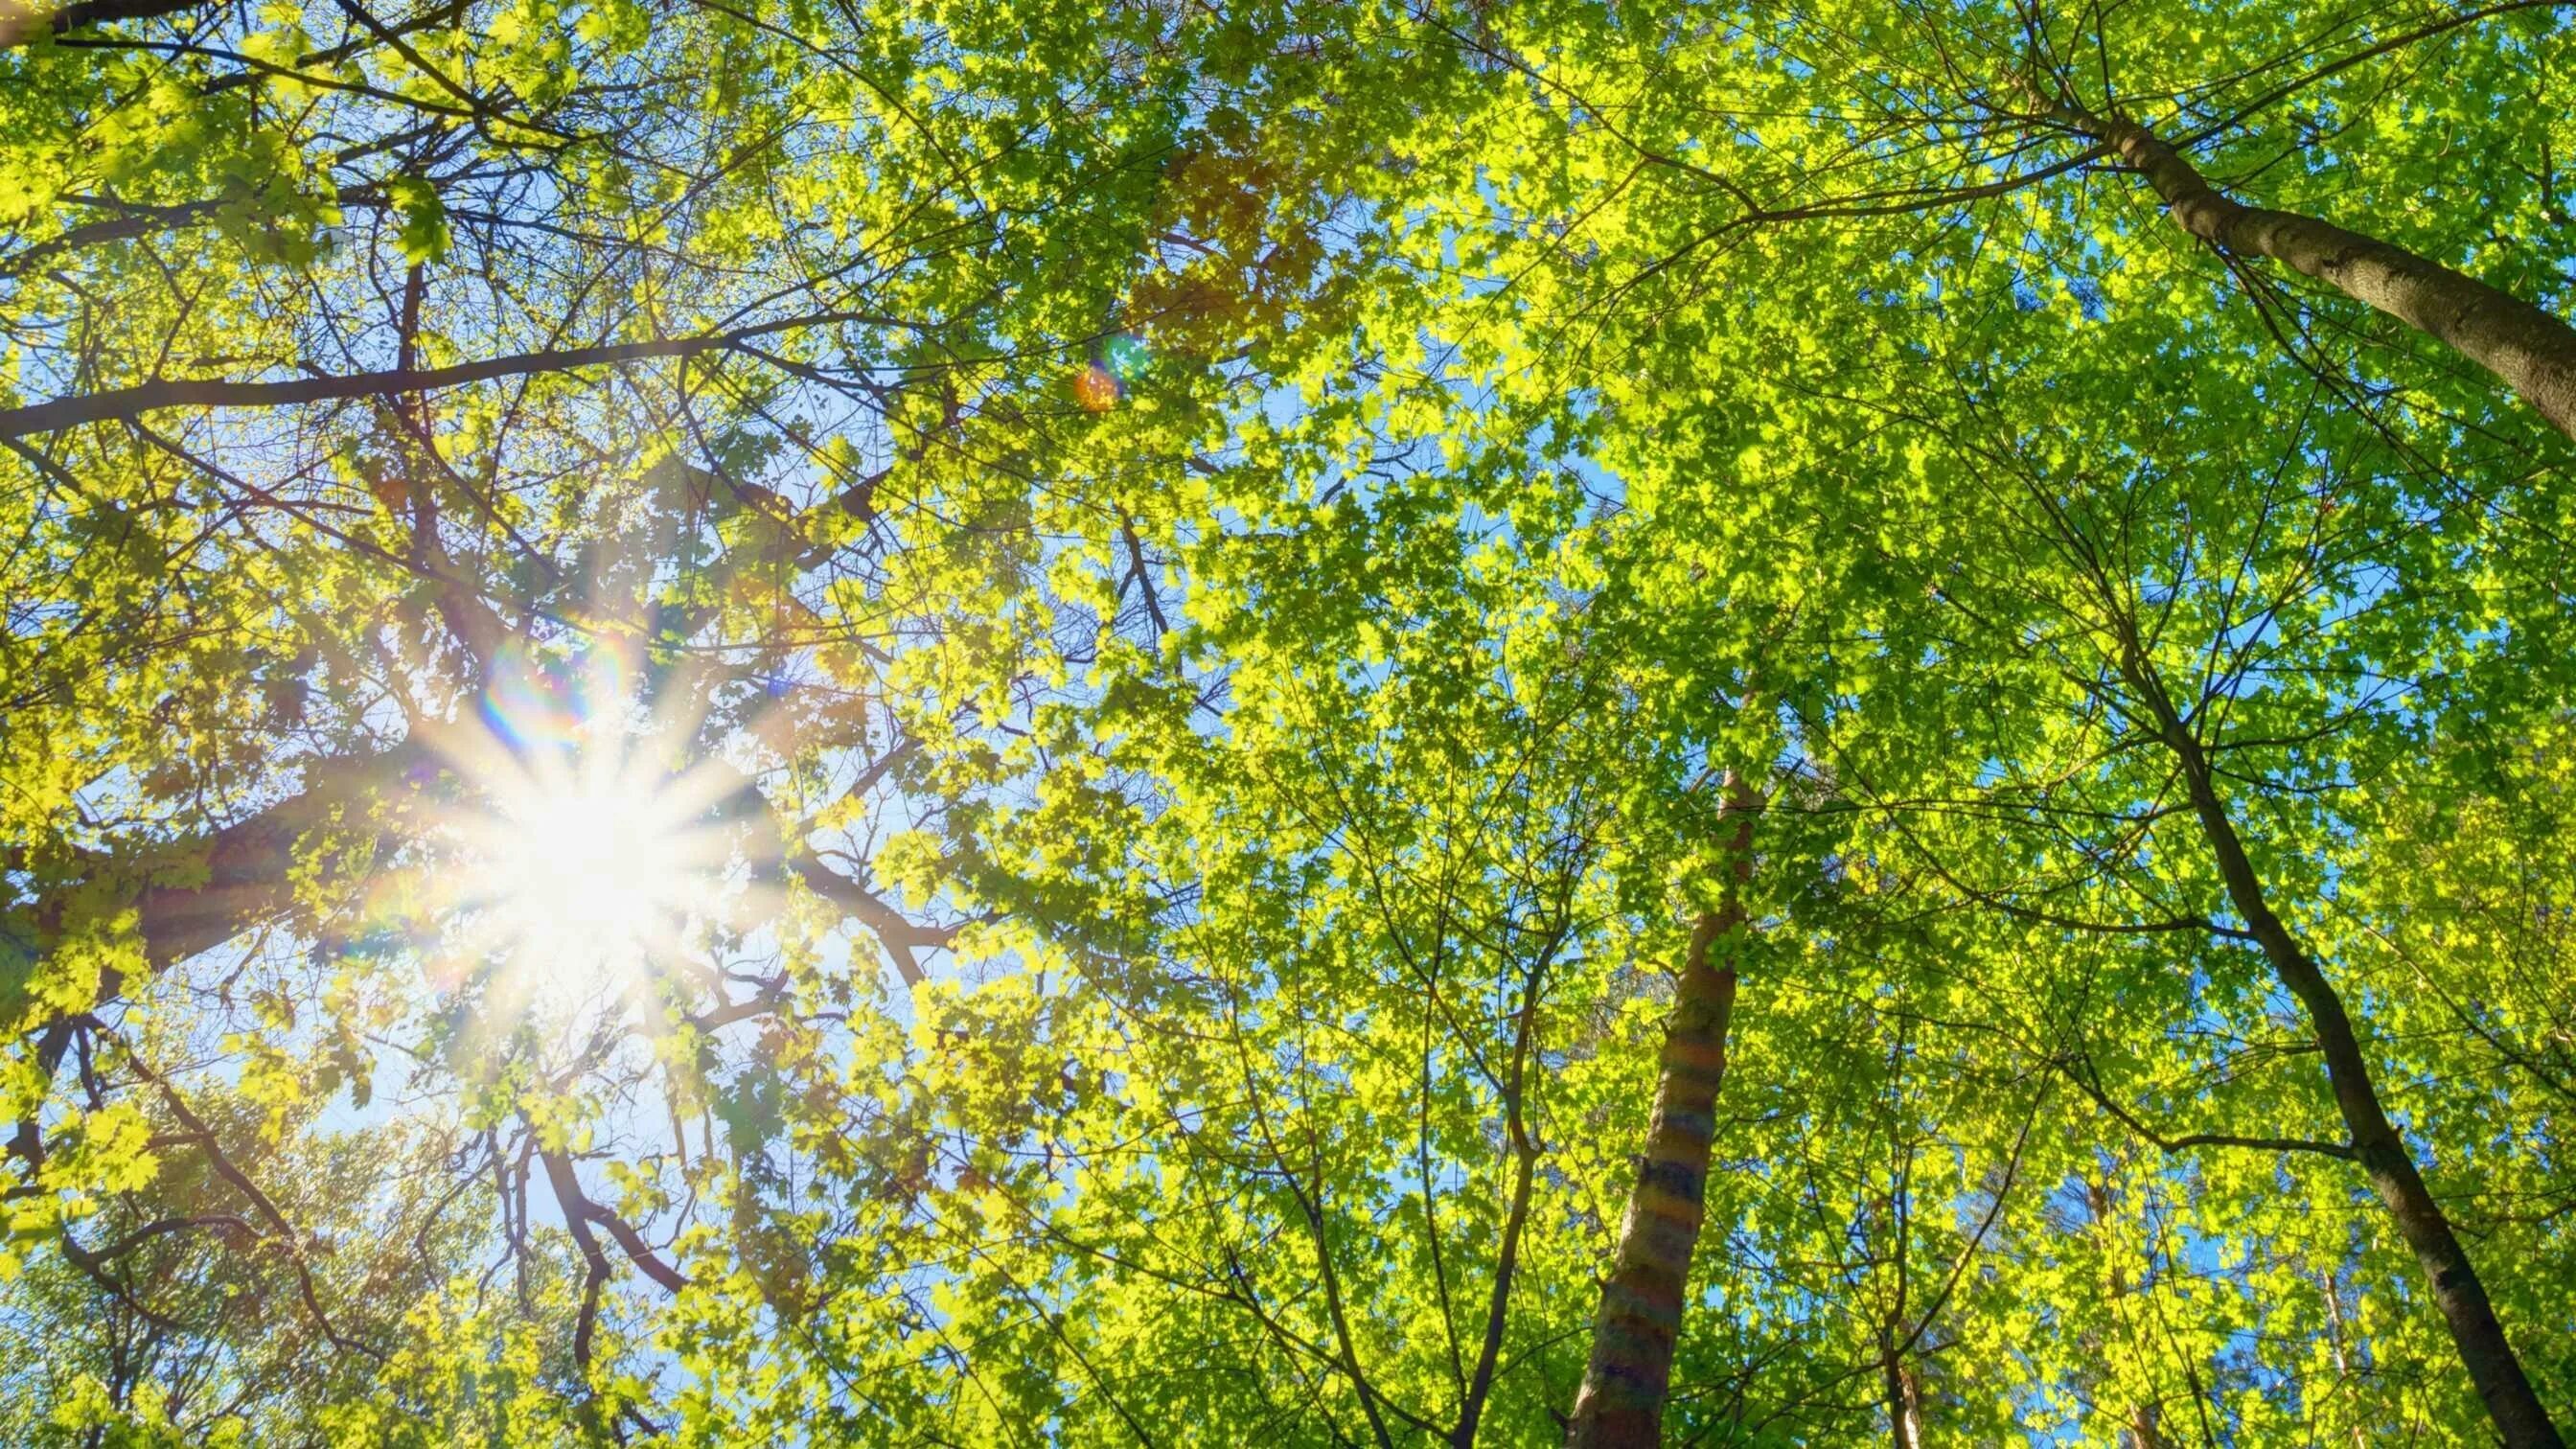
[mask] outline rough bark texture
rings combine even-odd
[[[2285,986],[2301,1001],[2315,1030],[2334,1098],[2351,1137],[2349,1145],[2418,1261],[2461,1357],[2505,1444],[2512,1446],[2561,1446],[2563,1440],[2525,1374],[2469,1258],[2384,1109],[2354,1027],[2334,986],[2271,909],[2213,780],[2208,756],[2131,642],[2124,668],[2154,717],[2158,731],[2177,759],[2189,796],[2234,908]]]
[[[2441,341],[2505,382],[2560,432],[2576,438],[2576,327],[2528,302],[2404,249],[2304,215],[2243,205],[2221,194],[2175,150],[2136,122],[2061,107],[2060,118],[2108,145],[2152,185],[2180,229],[2231,253],[2275,260]]]
[[[1737,820],[1728,845],[1732,879],[1720,909],[1701,915],[1692,934],[1667,1029],[1645,1151],[1622,1222],[1613,1273],[1603,1284],[1589,1361],[1568,1425],[1566,1443],[1574,1449],[1650,1446],[1658,1442],[1692,1257],[1704,1214],[1704,1192],[1713,1138],[1713,1108],[1725,1070],[1727,1032],[1738,979],[1733,958],[1711,964],[1714,943],[1734,939],[1746,920],[1741,890],[1752,871],[1752,797],[1730,779],[1726,808]]]

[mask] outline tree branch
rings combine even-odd
[[[271,408],[392,393],[424,392],[507,376],[563,372],[599,365],[642,360],[685,358],[712,351],[739,349],[753,338],[806,328],[851,323],[903,328],[913,325],[868,314],[835,312],[782,320],[739,329],[693,337],[525,353],[421,370],[400,369],[269,382],[173,379],[61,398],[0,411],[0,439],[49,432],[176,407]]]

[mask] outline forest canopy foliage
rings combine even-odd
[[[1739,0],[1714,6],[1558,0],[0,0],[0,1439],[13,1444],[1040,1444],[2557,1443],[2576,1418],[2576,224],[2576,7],[2511,0]]]

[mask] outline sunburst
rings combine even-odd
[[[682,713],[647,711],[632,688],[634,672],[614,649],[601,646],[549,663],[517,650],[496,669],[482,699],[479,723],[439,742],[474,798],[448,819],[460,866],[446,893],[458,908],[457,955],[505,977],[512,995],[531,1001],[623,994],[687,951],[724,908],[733,843],[709,811],[742,777],[717,761],[675,759],[698,721]]]

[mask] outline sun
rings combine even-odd
[[[445,749],[477,799],[451,821],[460,849],[452,897],[461,908],[460,959],[493,971],[509,995],[530,1004],[626,993],[683,955],[720,908],[728,852],[723,834],[706,819],[722,783],[705,767],[683,770],[670,757],[672,742],[691,732],[640,710],[631,690],[632,673],[611,656],[596,654],[550,668],[524,657],[508,660],[484,698],[480,724]]]
[[[533,781],[495,803],[500,827],[492,856],[494,926],[523,964],[550,975],[607,979],[633,975],[654,952],[681,936],[698,892],[697,871],[684,848],[682,824],[653,792],[626,780]]]

